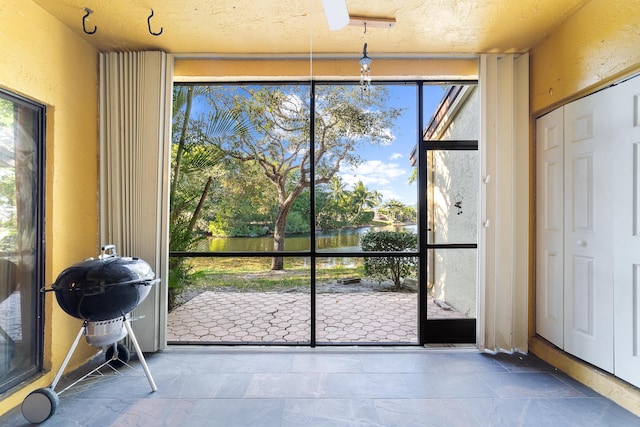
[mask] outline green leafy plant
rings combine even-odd
[[[411,275],[415,275],[417,271],[418,258],[414,256],[408,256],[396,255],[394,256],[370,257],[364,257],[364,270],[365,274],[370,276],[392,280],[397,290],[402,286],[403,279]],[[362,251],[383,252],[404,252],[413,250],[417,250],[417,234],[403,231],[370,231],[363,235],[361,242]]]

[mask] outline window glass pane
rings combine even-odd
[[[416,232],[417,214],[417,177],[409,158],[417,143],[416,102],[417,90],[415,85],[375,85],[364,95],[358,85],[324,84],[316,87],[315,145],[316,219],[316,249],[323,251],[361,251],[361,236],[368,231],[403,231]]]
[[[36,371],[38,364],[39,337],[41,324],[38,320],[40,295],[38,291],[42,273],[40,257],[42,210],[41,192],[40,147],[42,109],[0,92],[0,393]]]
[[[310,214],[309,209],[309,110],[309,85],[254,84],[250,85],[228,85],[176,86],[174,93],[173,142],[172,147],[171,250],[238,251],[296,251],[309,249]]]
[[[478,162],[478,151],[461,150],[457,151],[433,150],[427,152],[427,178],[428,238],[430,244],[458,244],[477,243],[477,219],[479,177]]]
[[[476,84],[456,84],[443,86],[435,85],[423,85],[424,103],[424,118],[425,128],[423,132],[423,139],[440,141],[449,140],[479,140],[479,94]]]
[[[188,268],[192,275],[173,310],[167,316],[167,342],[174,343],[309,343],[310,336],[310,259],[306,257],[284,257],[284,271],[275,274],[271,269],[271,257],[223,257],[219,258],[181,258],[183,267]],[[174,267],[177,260],[172,257]]]
[[[417,260],[413,258],[388,257],[382,258],[329,257],[316,259],[317,278],[316,283],[316,335],[318,343],[417,343],[417,270],[410,268],[417,265]],[[394,277],[400,277],[398,284],[394,283]],[[379,261],[384,261],[387,268],[383,268]],[[401,264],[405,264],[408,268],[404,271]]]
[[[428,251],[429,265],[429,300],[428,319],[460,319],[476,317],[476,309],[477,253],[476,249],[432,249]]]

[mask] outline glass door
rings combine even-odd
[[[446,92],[423,133],[424,164],[422,168],[426,176],[421,180],[424,186],[426,205],[426,265],[423,270],[426,275],[426,290],[423,294],[426,299],[426,312],[422,317],[424,322],[421,336],[425,343],[475,343],[476,337],[478,208],[479,178],[477,92],[475,84],[447,86]]]

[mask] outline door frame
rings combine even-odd
[[[426,244],[422,245],[420,265],[420,277],[425,279],[420,281],[420,288],[419,292],[420,304],[419,316],[420,320],[419,330],[420,344],[476,344],[477,339],[476,335],[477,325],[476,318],[470,319],[466,318],[456,319],[429,319],[427,311],[427,296],[428,292],[427,285],[430,279],[428,267],[432,261],[429,256],[430,250],[435,249],[445,250],[450,249],[473,249],[478,253],[478,244],[479,228],[477,231],[475,243],[440,244],[429,243],[428,236],[431,232],[428,220],[428,205],[430,201],[428,195],[429,175],[427,155],[427,151],[479,151],[478,140],[422,140],[420,146],[420,173],[419,191],[426,196],[420,198],[421,205],[419,209],[419,216],[422,232],[420,236]],[[476,313],[478,313],[478,301],[476,301]],[[476,295],[478,288],[478,284],[476,280]],[[477,190],[480,195],[479,183]],[[477,276],[477,265],[475,277]]]

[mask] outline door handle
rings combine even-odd
[[[577,245],[584,248],[587,247],[587,242],[584,240],[578,240],[577,243]]]

